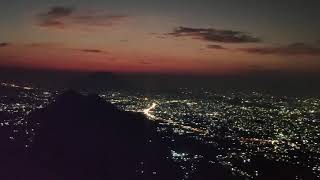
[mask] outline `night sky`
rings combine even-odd
[[[320,4],[319,0],[174,0],[27,0],[1,0],[0,9],[0,66],[8,68],[25,68],[71,70],[92,71],[172,73],[209,74],[232,74],[245,73],[253,71],[276,71],[300,74],[309,73],[320,73]]]

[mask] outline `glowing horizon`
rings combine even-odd
[[[313,23],[308,21],[313,14],[320,15],[316,8],[317,3],[291,2],[289,8],[283,11],[290,1],[275,4],[267,1],[262,1],[261,5],[254,5],[249,1],[241,4],[237,2],[206,1],[196,2],[187,1],[183,3],[178,0],[168,2],[156,0],[152,2],[142,0],[140,3],[133,3],[127,0],[117,2],[96,0],[92,1],[81,0],[70,2],[45,0],[40,3],[33,0],[29,2],[30,6],[26,6],[25,2],[20,0],[13,2],[4,2],[0,13],[2,17],[0,35],[0,67],[14,67],[47,69],[94,71],[133,72],[186,73],[194,74],[231,74],[254,71],[272,71],[295,72],[299,73],[320,71],[320,46],[318,33],[320,26],[312,24],[314,28],[306,28]],[[310,13],[302,13],[297,11],[308,6]]]

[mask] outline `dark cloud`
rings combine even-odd
[[[120,15],[116,15],[100,14],[96,14],[94,15],[89,15],[73,17],[73,19],[74,23],[81,24],[91,25],[96,26],[110,26],[117,22],[123,21],[127,19],[128,17],[129,16]]]
[[[53,7],[46,13],[45,13],[41,15],[47,18],[59,18],[69,16],[73,13],[73,9],[68,7],[58,6],[54,7]]]
[[[254,54],[269,55],[273,54],[276,55],[295,56],[299,55],[308,56],[320,56],[320,47],[311,44],[299,43],[294,43],[285,46],[269,47],[264,47],[248,48],[240,49],[243,51]]]
[[[42,43],[29,43],[31,44],[26,44],[26,46],[31,47],[41,47],[42,45]]]
[[[109,53],[103,50],[97,49],[84,49],[68,48],[64,47],[63,44],[57,43],[46,43],[40,42],[42,43],[33,43],[25,44],[25,46],[33,48],[63,48],[68,50],[79,51],[87,53],[105,54],[107,54]]]
[[[65,27],[65,23],[61,21],[57,20],[46,20],[42,22],[39,24],[41,27],[50,27],[60,29],[64,29]]]
[[[149,35],[152,35],[154,37],[159,39],[165,39],[169,37],[167,36],[168,34],[163,34],[163,33],[149,33]],[[170,33],[169,34],[170,34]]]
[[[82,25],[90,27],[95,26],[110,26],[118,22],[125,21],[128,17],[129,16],[110,14],[103,12],[93,12],[87,13],[81,12],[77,12],[72,8],[68,7],[56,6],[58,7],[53,7],[48,10],[47,12],[39,14],[38,17],[39,21],[39,25],[42,27],[47,27],[52,28],[63,29],[69,26],[76,25]]]
[[[31,42],[33,43],[28,43],[24,44],[25,47],[32,48],[48,48],[46,49],[51,48],[65,48],[63,43],[53,42]]]
[[[2,47],[6,47],[10,45],[10,43],[3,42],[1,43],[0,44],[0,49]]]
[[[168,37],[164,36],[157,36],[158,39],[166,39]]]
[[[244,32],[231,30],[222,30],[211,28],[197,28],[183,27],[179,27],[173,30],[173,32],[168,34],[168,35],[172,35],[176,37],[191,37],[195,39],[198,39],[211,42],[232,43],[251,43],[262,42],[259,38],[251,36],[250,34]]]
[[[98,53],[96,54],[102,53],[106,53],[104,51],[97,49],[81,49],[80,51],[88,53]]]
[[[49,9],[47,12],[39,14],[38,16],[40,20],[40,21],[39,25],[42,27],[51,27],[61,29],[65,28],[65,24],[64,19],[67,17],[71,16],[74,10],[73,9],[68,7],[57,6]]]
[[[225,50],[226,48],[220,45],[208,45],[207,48],[212,49]]]

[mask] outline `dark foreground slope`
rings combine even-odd
[[[169,158],[169,149],[156,134],[153,124],[147,120],[141,114],[123,112],[119,110],[112,105],[105,102],[97,96],[84,96],[70,91],[59,96],[54,103],[43,109],[30,115],[28,122],[36,124],[40,121],[41,126],[38,131],[28,157],[19,161],[24,163],[26,168],[30,168],[26,174],[23,179],[40,179],[44,178],[58,180],[86,180],[115,179],[119,180],[124,179],[176,179],[176,172]],[[23,168],[17,168],[17,173]]]

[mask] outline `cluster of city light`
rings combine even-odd
[[[184,175],[183,180],[188,179],[189,179],[191,175],[197,171],[197,165],[199,161],[203,158],[201,155],[194,155],[182,152],[178,152],[173,150],[171,150],[172,160],[173,158],[174,162],[178,164],[180,168]]]
[[[197,98],[192,97],[192,90],[184,89],[173,95],[168,96],[159,94],[155,94],[145,97],[142,92],[136,94],[123,91],[109,92],[110,91],[101,93],[102,97],[123,109],[129,111],[142,112],[152,120],[158,120],[161,125],[166,124],[167,128],[164,127],[158,128],[159,132],[164,132],[170,129],[178,135],[183,135],[191,137],[205,144],[212,144],[212,147],[220,151],[220,157],[212,160],[228,168],[235,174],[251,179],[259,175],[259,170],[254,167],[249,159],[254,159],[261,154],[267,159],[274,161],[312,169],[316,176],[320,177],[320,172],[318,169],[320,162],[318,158],[320,154],[319,136],[320,134],[320,122],[317,113],[320,113],[320,100],[316,98],[299,98],[277,97],[258,93],[216,94],[209,91],[203,91],[201,95],[197,94]],[[298,151],[306,156],[310,151],[314,155],[309,155],[306,160],[290,152]],[[234,164],[238,161],[243,163],[242,167]],[[221,142],[228,143],[228,147],[221,146]]]
[[[28,126],[29,123],[25,119],[26,116],[37,109],[40,109],[44,107],[49,104],[53,94],[47,90],[43,90],[27,86],[23,86],[11,83],[0,83],[3,88],[8,88],[8,90],[16,90],[11,92],[7,94],[5,93],[0,95],[0,112],[6,115],[1,119],[0,128],[7,128],[12,129],[12,133],[8,138],[13,141],[17,140],[19,138],[23,137],[27,137],[28,141],[25,143],[25,147],[29,147],[33,140],[35,133],[35,129]]]
[[[233,93],[217,94],[204,89],[195,93],[189,89],[180,89],[175,93],[167,94],[148,93],[147,97],[143,91],[108,90],[98,94],[107,101],[126,111],[130,111],[142,113],[151,120],[158,124],[157,131],[165,138],[175,143],[177,136],[183,136],[210,147],[216,154],[213,158],[207,159],[209,163],[220,164],[237,176],[242,176],[249,179],[253,179],[261,174],[260,169],[254,163],[256,158],[260,156],[273,162],[283,163],[292,166],[310,169],[320,179],[320,98],[300,98],[278,97],[257,93]],[[0,83],[4,88],[14,88],[18,90],[15,95],[0,94],[0,112],[6,113],[6,118],[0,122],[0,127],[15,127],[10,138],[13,142],[17,138],[19,133],[25,133],[31,142],[36,130],[23,128],[29,123],[23,118],[36,109],[45,107],[53,98],[57,92],[29,87],[8,83]],[[180,167],[185,179],[192,177],[197,171],[197,163],[203,159],[203,154],[191,154],[187,152],[180,152],[173,148],[171,152],[172,158]],[[30,144],[26,143],[26,148]]]

